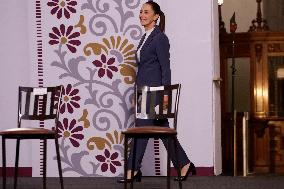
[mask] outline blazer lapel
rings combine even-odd
[[[143,52],[151,42],[153,40],[154,36],[161,32],[159,28],[157,27],[159,26],[155,26],[154,30],[151,33],[147,39],[142,47],[142,48],[140,52],[140,61],[138,61],[137,56],[137,54],[135,54],[137,62],[140,63],[143,56]],[[138,50],[142,44],[146,36],[146,34],[144,34],[140,41],[138,46],[137,49]]]
[[[141,50],[141,52],[145,50],[145,47],[146,49],[149,44],[150,44],[154,37],[155,36],[159,33],[160,33],[160,31],[158,27],[156,26],[155,28],[149,36],[145,42]]]
[[[145,33],[140,40],[138,47],[137,45],[137,51],[139,49],[143,42],[146,36],[146,33]]]

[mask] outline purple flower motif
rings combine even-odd
[[[104,77],[104,76],[106,72],[107,77],[111,79],[113,78],[113,73],[111,72],[117,72],[118,70],[118,68],[114,66],[113,65],[115,61],[115,58],[113,57],[107,60],[106,56],[103,53],[101,56],[101,61],[97,60],[96,60],[92,62],[95,66],[99,68],[98,72],[98,76],[101,78]]]
[[[77,133],[83,130],[83,127],[81,126],[75,126],[76,124],[76,120],[74,119],[71,120],[70,124],[68,124],[68,119],[66,118],[63,119],[63,125],[59,120],[58,129],[59,130],[58,133],[59,137],[61,137],[68,138],[73,146],[75,147],[79,147],[80,145],[78,141],[84,139],[84,135],[80,133]]]
[[[57,14],[57,18],[60,19],[64,13],[65,18],[69,19],[70,17],[70,13],[76,13],[76,9],[74,8],[77,4],[78,3],[74,0],[52,0],[47,3],[47,5],[50,7],[52,7],[51,12],[52,15]]]
[[[68,26],[66,30],[66,28],[64,24],[61,24],[59,28],[55,27],[52,28],[53,33],[49,33],[49,37],[52,39],[49,42],[50,46],[51,45],[59,44],[66,45],[69,50],[73,53],[75,53],[77,50],[75,46],[78,46],[82,43],[78,40],[73,38],[76,38],[80,36],[80,33],[78,32],[74,32],[72,33],[74,27],[72,26]]]
[[[98,160],[98,161],[102,163],[101,166],[101,170],[102,172],[106,172],[108,169],[109,167],[110,169],[110,171],[114,174],[116,171],[116,167],[114,166],[122,166],[122,165],[119,161],[115,160],[118,158],[118,154],[119,153],[115,152],[111,154],[110,154],[109,150],[105,149],[104,154],[105,155],[98,155],[94,157]]]
[[[80,108],[80,104],[79,106],[78,101],[82,98],[76,94],[80,93],[78,89],[72,89],[72,85],[70,84],[68,84],[66,88],[63,89],[62,94],[62,101],[60,109],[60,113],[63,114],[65,111],[67,106],[67,108],[68,112],[72,114],[74,111],[73,107],[74,108]]]

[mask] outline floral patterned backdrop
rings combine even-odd
[[[31,5],[33,10],[32,14],[36,16],[33,29],[39,31],[33,40],[42,42],[37,44],[38,63],[42,61],[42,65],[33,66],[37,71],[38,80],[45,86],[59,84],[64,84],[63,102],[60,108],[60,148],[64,176],[121,176],[123,172],[123,147],[124,137],[121,133],[122,130],[133,126],[133,109],[131,102],[136,74],[136,68],[135,53],[138,42],[144,32],[139,23],[138,15],[141,5],[147,0],[47,0],[43,1],[36,1]],[[57,170],[55,158],[52,154],[48,159],[48,175],[54,176],[53,170]],[[50,144],[50,149],[54,146]]]

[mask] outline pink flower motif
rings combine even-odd
[[[108,60],[107,60],[105,55],[103,53],[101,56],[101,61],[97,60],[96,60],[92,62],[95,66],[99,68],[98,72],[98,76],[101,78],[104,77],[104,76],[106,72],[107,77],[111,79],[113,78],[113,73],[111,72],[117,72],[118,70],[118,68],[114,66],[113,65],[115,61],[115,57],[114,59],[113,57]]]
[[[72,114],[74,111],[73,107],[74,108],[80,108],[80,104],[79,106],[78,101],[81,99],[80,96],[76,95],[80,92],[79,91],[78,89],[72,89],[72,85],[70,84],[68,84],[66,88],[63,89],[62,94],[62,101],[60,109],[60,113],[63,114],[65,111],[67,106],[67,108],[68,112]]]
[[[78,46],[82,43],[78,40],[74,39],[80,36],[80,33],[78,32],[74,32],[72,33],[74,27],[72,26],[68,26],[66,30],[66,28],[64,24],[61,24],[59,28],[55,27],[52,28],[53,33],[49,33],[49,37],[52,39],[49,42],[50,46],[51,45],[59,44],[66,45],[69,50],[73,53],[74,53],[78,50],[74,47],[77,46]]]
[[[70,124],[68,124],[68,119],[66,118],[64,118],[62,124],[59,120],[58,129],[59,129],[58,133],[59,137],[61,137],[68,138],[73,146],[75,147],[79,147],[80,145],[78,141],[84,139],[84,135],[80,133],[77,133],[83,130],[83,127],[81,126],[75,126],[76,124],[76,120],[74,119],[71,120]]]
[[[115,152],[111,154],[110,154],[109,150],[105,149],[104,154],[105,155],[99,155],[95,156],[98,161],[102,163],[101,166],[101,170],[102,172],[106,172],[108,169],[109,168],[112,173],[115,173],[116,171],[116,167],[114,166],[122,166],[122,165],[119,161],[115,160],[118,158],[118,154],[119,153]]]
[[[74,8],[77,4],[78,3],[74,0],[52,0],[47,3],[47,5],[50,7],[52,7],[51,12],[52,15],[57,14],[57,18],[60,19],[64,13],[65,18],[69,19],[70,17],[70,13],[76,13],[76,9]]]

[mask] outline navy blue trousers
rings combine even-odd
[[[133,170],[137,171],[141,168],[141,164],[147,145],[149,138],[137,138],[136,141],[136,151],[134,163],[134,168],[132,167],[133,151],[133,142],[132,140],[131,147],[131,148],[127,164],[128,166],[128,170],[132,169]],[[168,140],[166,139],[162,139],[163,143],[167,150],[170,150],[171,157],[170,158],[174,165],[176,169],[179,165],[176,159],[175,150],[177,150],[180,166],[182,167],[190,162],[184,150],[178,140],[176,145],[174,148],[173,141],[170,141],[169,145],[169,149],[167,149],[168,147]],[[136,123],[136,127],[141,127],[149,125],[152,125],[165,127],[169,127],[169,124],[167,119],[159,120],[154,120],[150,119],[146,120],[142,119],[137,119]]]

